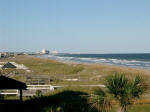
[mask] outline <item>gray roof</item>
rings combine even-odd
[[[9,63],[7,63],[3,66],[2,67],[3,69],[8,68],[18,68],[16,66],[11,63],[7,62]]]

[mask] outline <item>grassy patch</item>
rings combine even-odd
[[[134,105],[133,104],[130,108],[129,106],[129,111],[127,112],[150,112],[150,104],[138,104]],[[113,105],[113,107],[111,111],[109,112],[117,112],[118,108],[118,106],[117,105]]]

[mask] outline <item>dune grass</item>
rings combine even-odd
[[[54,85],[70,85],[64,90],[73,91],[78,91],[90,94],[92,93],[93,89],[92,87],[80,87],[77,85],[94,85],[105,84],[105,80],[107,76],[113,73],[113,72],[124,73],[130,77],[132,77],[136,75],[140,75],[144,78],[146,79],[148,86],[150,83],[150,72],[149,70],[135,69],[126,67],[122,67],[112,66],[101,64],[84,64],[66,63],[60,62],[48,59],[43,59],[25,55],[23,56],[16,56],[15,58],[7,59],[0,60],[1,61],[13,61],[19,64],[23,64],[31,70],[31,72],[29,73],[25,71],[8,70],[4,70],[5,74],[17,73],[16,74],[13,78],[24,82],[25,80],[25,76],[27,75],[32,77],[33,76],[39,75],[42,76],[46,75],[55,79],[51,84]],[[150,108],[148,103],[150,103],[150,94],[149,96],[150,92],[149,89],[144,95],[142,100],[140,100],[140,103],[144,103],[144,105],[139,105],[137,104],[132,107],[134,108],[131,108],[131,112],[149,112]],[[60,89],[55,92],[49,93],[50,97],[52,94],[52,96],[56,94],[61,93],[62,89]],[[79,81],[64,81],[64,79],[68,79],[75,78],[79,79]],[[52,108],[48,106],[44,108]],[[115,108],[111,111],[115,110]]]
[[[33,76],[38,75],[47,75],[50,77],[54,77],[52,78],[57,79],[52,83],[55,84],[104,84],[105,80],[106,77],[114,72],[118,72],[120,73],[122,72],[129,76],[138,75],[143,75],[141,76],[148,80],[147,81],[149,84],[150,82],[150,71],[148,70],[136,69],[125,67],[112,66],[108,65],[100,64],[83,64],[65,63],[56,61],[48,59],[43,59],[31,56],[21,55],[22,56],[17,56],[14,58],[0,60],[1,61],[13,61],[19,64],[23,64],[30,69],[31,72],[28,72],[20,70],[6,70],[2,71],[6,74],[8,73],[9,74],[11,73],[29,75]],[[63,79],[70,79],[72,78],[76,78],[80,80],[76,82],[75,81],[73,82],[64,81]],[[19,75],[15,78],[19,79]],[[22,78],[21,76],[20,80]]]
[[[29,68],[32,72],[30,73],[41,74],[39,75],[46,74],[54,74],[52,75],[61,74],[59,75],[63,74],[66,75],[75,74],[83,70],[84,69],[83,66],[77,65],[79,66],[66,64],[51,60],[46,59],[42,59],[34,57],[28,56],[16,56],[16,57],[12,59],[8,59],[7,61],[14,61],[19,64],[23,64]]]
[[[129,111],[127,112],[150,112],[150,104],[136,104],[134,105],[131,106],[133,107],[129,107]],[[117,112],[118,106],[119,105],[113,105],[113,107],[110,112]]]

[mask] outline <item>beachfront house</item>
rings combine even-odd
[[[11,68],[15,69],[18,68],[16,66],[9,62],[5,64],[0,68],[5,69]]]
[[[17,55],[16,53],[12,52],[0,52],[0,58],[4,58],[13,57]]]
[[[0,58],[7,58],[8,57],[7,53],[0,53]]]

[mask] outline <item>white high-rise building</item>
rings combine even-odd
[[[43,49],[42,52],[42,54],[49,54],[50,53],[49,50]]]

